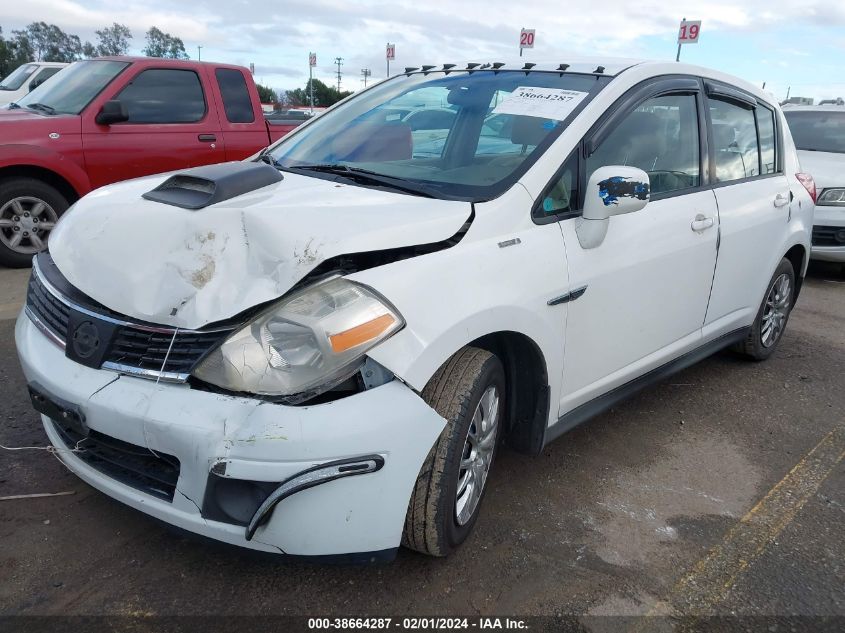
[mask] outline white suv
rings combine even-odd
[[[812,181],[799,173],[794,145],[777,103],[755,87],[721,73],[681,63],[581,62],[558,64],[476,64],[415,67],[373,86],[305,124],[251,162],[216,165],[107,186],[81,199],[52,232],[49,252],[35,257],[26,309],[17,322],[16,341],[35,407],[63,462],[84,480],[118,500],[176,526],[232,544],[276,553],[343,556],[356,561],[392,557],[400,544],[433,555],[446,555],[471,532],[500,441],[534,455],[553,439],[637,390],[730,345],[752,359],[764,359],[775,350],[801,286],[808,259],[813,212]],[[447,131],[415,137],[398,106],[408,102],[432,104]]]
[[[812,175],[818,189],[812,238],[811,259],[839,263],[845,273],[845,107],[841,106],[787,107],[784,112],[796,145],[802,168]]]
[[[34,62],[21,65],[0,82],[0,107],[19,100],[40,84],[45,82],[68,65],[67,63],[51,62]]]

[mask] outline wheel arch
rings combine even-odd
[[[794,245],[788,249],[784,256],[792,265],[795,276],[795,282],[796,286],[793,298],[793,306],[796,303],[802,287],[805,274],[809,259],[809,253],[805,246],[799,243]]]
[[[66,178],[52,170],[36,165],[25,164],[21,165],[16,165],[0,167],[0,181],[15,178],[30,178],[39,180],[53,187],[57,190],[72,204],[78,200],[81,196],[74,186]]]

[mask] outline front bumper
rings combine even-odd
[[[421,465],[446,422],[407,386],[397,381],[330,403],[312,406],[292,407],[191,389],[188,385],[166,384],[86,367],[70,360],[22,313],[16,324],[16,342],[25,377],[56,398],[75,405],[83,412],[87,427],[101,435],[178,458],[180,468],[172,501],[142,492],[92,467],[72,451],[60,451],[60,457],[67,467],[90,485],[118,500],[176,527],[224,542],[263,551],[306,556],[336,555],[393,550],[399,546],[409,497]],[[280,482],[325,462],[375,455],[384,459],[378,470],[313,486],[284,499],[247,541],[245,527],[203,517],[201,509],[212,469],[216,476],[256,482]],[[65,445],[50,417],[41,416],[51,444],[61,447]]]

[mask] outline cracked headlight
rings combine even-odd
[[[231,335],[205,358],[193,372],[197,378],[227,390],[273,396],[290,396],[292,401],[300,401],[326,391],[351,376],[360,366],[367,351],[403,327],[404,321],[400,314],[373,290],[340,277],[314,285],[281,300],[249,324]]]

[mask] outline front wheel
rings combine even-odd
[[[794,302],[795,284],[795,272],[790,261],[784,258],[778,266],[769,284],[765,295],[754,322],[746,340],[737,345],[737,351],[754,360],[763,360],[769,357],[775,350],[783,334]]]
[[[10,178],[0,182],[0,264],[15,268],[22,268],[30,265],[33,255],[46,248],[48,237],[59,217],[69,206],[68,202],[61,193],[51,186],[39,180],[28,178]]]
[[[414,487],[407,512],[402,542],[404,546],[434,556],[445,556],[467,538],[478,516],[480,505],[501,434],[505,397],[505,374],[500,360],[488,351],[466,346],[453,356],[432,378],[422,392],[423,399],[447,420],[447,424],[426,458]]]

